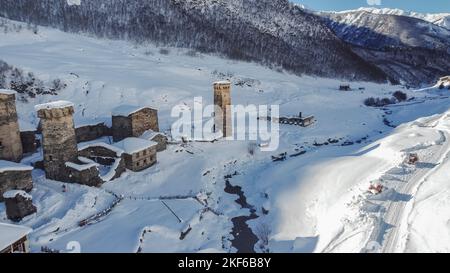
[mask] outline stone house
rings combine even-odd
[[[33,169],[33,167],[9,161],[0,160],[0,201],[3,201],[3,194],[8,191],[13,190],[23,190],[28,192],[32,190],[33,186],[32,177],[31,173]]]
[[[32,231],[32,229],[28,227],[3,223],[0,223],[0,253],[25,253],[29,252],[29,247],[28,236]]]
[[[339,88],[340,91],[351,91],[351,88],[349,84],[342,84],[344,85],[340,85]]]
[[[157,132],[159,131],[158,114],[157,110],[149,107],[145,107],[131,106],[123,105],[116,108],[112,111],[112,128],[113,140],[116,142],[120,141],[128,137],[140,137],[145,131],[150,130]]]
[[[155,142],[157,143],[156,149],[158,153],[159,152],[166,150],[167,146],[168,138],[164,134],[159,132],[155,132],[151,130],[148,130],[142,134],[140,138]]]
[[[143,170],[152,166],[157,162],[157,155],[156,146],[159,145],[155,142],[143,139],[131,137],[123,140],[114,144],[114,146],[118,147],[124,151],[124,156],[126,168],[133,171],[137,172]]]

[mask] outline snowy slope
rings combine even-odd
[[[380,82],[385,82],[388,77],[385,73],[359,57],[350,49],[322,22],[320,17],[306,12],[286,0],[148,0],[144,1],[132,0],[112,1],[108,0],[82,1],[80,5],[68,5],[67,0],[2,0],[0,7],[0,16],[35,24],[54,27],[68,32],[89,33],[98,37],[106,37],[141,42],[150,42],[169,46],[190,48],[204,52],[210,52],[223,55],[233,59],[255,61],[271,67],[282,67],[299,75],[303,74]]]
[[[70,241],[80,242],[82,252],[236,252],[241,245],[256,251],[292,252],[362,251],[377,224],[365,209],[364,193],[368,183],[401,164],[406,149],[417,148],[417,143],[424,143],[434,150],[441,136],[436,130],[422,127],[413,122],[394,130],[391,126],[414,121],[419,118],[444,113],[449,109],[450,99],[447,89],[403,90],[411,100],[382,109],[365,107],[362,101],[368,97],[384,97],[403,87],[361,82],[352,82],[353,92],[338,92],[339,80],[305,76],[301,77],[282,71],[271,70],[254,63],[233,61],[214,56],[190,52],[184,49],[166,48],[168,53],[153,45],[136,46],[127,42],[93,38],[40,27],[37,34],[27,29],[0,34],[0,58],[10,64],[35,74],[45,82],[59,77],[68,85],[55,95],[41,95],[33,98],[21,93],[17,106],[20,120],[37,125],[34,105],[51,101],[66,100],[75,103],[75,124],[84,124],[99,120],[109,121],[112,110],[121,105],[158,105],[160,128],[166,132],[175,120],[170,115],[171,108],[179,103],[192,108],[195,97],[201,96],[205,104],[212,103],[212,82],[228,79],[232,82],[232,101],[236,104],[279,104],[281,115],[294,115],[301,111],[306,115],[313,114],[318,122],[309,128],[281,125],[279,149],[273,152],[249,151],[250,141],[193,142],[169,145],[168,150],[158,154],[158,164],[138,174],[128,171],[121,178],[106,183],[99,189],[70,184],[66,193],[62,191],[62,183],[45,179],[41,170],[34,170],[35,189],[31,193],[39,212],[24,219],[21,223],[34,228],[31,238],[32,250],[36,252],[43,246],[65,251]],[[234,219],[253,215],[258,217],[247,222],[257,236],[260,226],[268,226],[270,243],[264,249],[233,231]],[[237,203],[238,195],[226,188],[227,182],[233,186],[240,186],[246,202]],[[287,161],[272,163],[271,156],[287,152]],[[4,205],[0,203],[0,222],[7,222]],[[27,164],[40,158],[39,152],[21,162]],[[88,225],[78,226],[79,222],[89,218]],[[419,220],[417,230],[421,229],[424,220]],[[428,235],[420,231],[417,238]],[[416,214],[424,216],[424,208]],[[440,246],[431,245],[431,252]],[[414,251],[417,246],[407,246]],[[108,143],[109,139],[98,140]],[[444,217],[437,222],[444,223]]]

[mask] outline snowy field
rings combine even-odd
[[[242,245],[258,251],[285,252],[360,252],[380,243],[378,250],[391,252],[450,251],[448,182],[450,122],[448,90],[439,90],[433,87],[421,90],[407,90],[402,87],[361,82],[351,82],[354,91],[338,92],[339,80],[299,76],[266,68],[252,63],[240,62],[174,48],[163,50],[152,45],[134,45],[128,42],[105,40],[40,27],[37,35],[24,28],[19,32],[0,32],[0,60],[34,74],[45,82],[60,78],[68,86],[57,95],[44,95],[19,101],[17,107],[21,124],[36,125],[38,121],[34,109],[36,104],[57,100],[67,100],[75,103],[75,125],[89,124],[99,121],[110,123],[113,108],[126,104],[158,107],[161,131],[168,132],[175,119],[170,116],[171,108],[180,103],[192,107],[195,97],[202,97],[205,104],[213,102],[212,82],[225,79],[232,80],[232,104],[280,105],[281,115],[314,115],[317,123],[307,128],[280,124],[280,145],[277,151],[248,153],[249,141],[193,142],[169,145],[167,150],[158,154],[158,164],[138,174],[128,171],[121,177],[98,188],[70,184],[66,193],[61,192],[63,183],[46,180],[42,171],[33,170],[34,186],[32,195],[39,212],[26,218],[20,223],[32,227],[31,242],[32,251],[39,252],[42,246],[64,251],[70,241],[80,242],[82,252],[237,252]],[[363,106],[363,100],[369,97],[390,97],[395,90],[402,90],[412,100],[380,109]],[[245,231],[233,232],[233,218],[246,215],[254,219],[247,221],[255,235],[262,239],[268,235],[269,243],[261,249],[262,240],[254,245]],[[370,181],[385,180],[388,191],[375,198],[367,193]],[[424,161],[422,165],[406,168],[403,162],[408,152],[417,152]],[[233,186],[240,186],[246,198],[245,202],[234,202],[239,196],[225,192],[227,180]],[[108,208],[116,204],[109,213],[80,228],[79,222]],[[270,157],[284,152],[288,154],[285,161],[273,162]],[[7,222],[4,205],[0,203],[0,221]],[[41,158],[39,153],[23,160],[27,163]]]

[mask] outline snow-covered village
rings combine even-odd
[[[365,7],[339,11],[319,11],[298,1],[210,0],[118,0],[0,0],[0,253],[356,253],[427,253],[450,252],[450,7],[443,5],[441,13],[423,13],[397,9]]]

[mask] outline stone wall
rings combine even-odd
[[[113,138],[114,142],[118,142],[128,137],[131,137],[133,133],[132,126],[132,122],[131,117],[116,116],[112,116],[112,124]]]
[[[20,136],[23,149],[23,153],[34,153],[36,152],[38,147],[39,147],[39,140],[37,139],[34,131],[28,131],[24,132],[20,132]]]
[[[38,111],[38,117],[41,118],[42,136],[42,143],[44,158],[44,167],[47,178],[62,181],[67,181],[68,177],[67,169],[65,167],[65,162],[75,162],[78,156],[77,145],[73,120],[72,116],[74,112],[73,106],[51,109],[42,109]]]
[[[104,147],[100,146],[89,146],[91,147],[84,148],[79,151],[79,155],[87,158],[96,157],[114,158],[118,157],[117,153],[114,151]]]
[[[23,190],[27,192],[31,191],[33,187],[32,176],[31,171],[8,171],[0,172],[0,202],[2,202],[4,193],[10,190]]]
[[[76,138],[78,143],[83,142],[90,141],[106,136],[111,136],[112,134],[112,129],[107,126],[103,123],[101,123],[94,125],[90,125],[78,127],[75,130]]]
[[[9,198],[5,198],[5,203],[7,218],[11,220],[16,222],[20,221],[25,217],[34,213],[36,213],[37,210],[35,206],[33,205],[31,196],[28,198],[23,195],[19,194],[18,194],[13,197]]]
[[[156,147],[156,151],[159,152],[163,151],[167,149],[167,144],[168,140],[166,136],[162,134],[157,134],[151,139],[150,140],[155,142],[158,143]]]
[[[2,159],[19,162],[22,157],[22,147],[15,103],[15,94],[8,94],[0,93],[0,159]]]
[[[75,183],[84,185],[96,187],[100,186],[103,182],[100,178],[99,176],[99,172],[97,167],[93,166],[93,167],[81,170],[74,169],[70,167],[66,167],[69,175],[68,177],[68,181],[67,182]]]
[[[112,167],[116,164],[115,172],[114,176],[109,180],[112,180],[122,176],[120,175],[126,171],[126,166],[125,159],[123,154],[119,156],[115,151],[106,148],[101,146],[92,146],[83,149],[79,151],[79,155],[85,157],[94,161],[99,164]],[[119,160],[119,162],[115,161]]]

